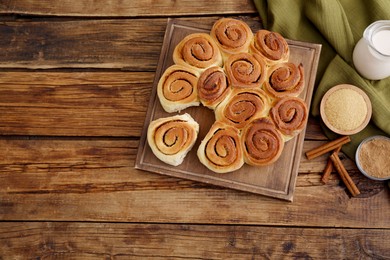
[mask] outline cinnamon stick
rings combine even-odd
[[[352,196],[356,196],[360,194],[360,192],[349,175],[342,163],[337,153],[333,152],[330,157],[332,161],[334,166],[339,174],[342,180],[351,194]]]
[[[329,180],[330,175],[333,170],[333,163],[331,159],[329,158],[327,162],[327,164],[323,172],[322,181],[325,185]],[[342,146],[340,146],[333,151],[337,154],[340,152]]]
[[[347,143],[351,141],[350,137],[348,136],[343,136],[339,138],[322,145],[310,151],[306,152],[306,155],[309,160],[313,159],[326,153],[330,151],[334,150],[338,147]]]
[[[327,184],[329,180],[329,178],[333,169],[333,164],[330,158],[329,158],[327,162],[326,167],[324,169],[323,174],[321,180],[324,184]]]

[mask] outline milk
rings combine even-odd
[[[377,50],[379,52],[385,55],[390,55],[390,28],[387,30],[382,30],[376,33],[372,36],[372,41],[373,45]]]
[[[363,36],[355,46],[353,54],[353,60],[356,70],[364,77],[371,80],[379,80],[390,76],[390,20],[376,21],[365,29]]]

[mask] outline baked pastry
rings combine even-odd
[[[213,109],[230,93],[231,89],[228,84],[228,80],[224,71],[221,67],[215,66],[209,68],[202,73],[199,78],[197,87],[198,91],[198,95],[201,103],[208,108]]]
[[[276,128],[274,124],[271,119],[265,117],[254,120],[244,128],[242,135],[242,142],[244,158],[245,162],[250,165],[257,166],[263,166],[271,164],[275,162],[280,156],[283,150],[284,146],[284,141],[280,132]]]
[[[223,18],[216,21],[211,29],[210,34],[220,48],[222,52],[224,59],[233,54],[244,52],[248,52],[248,49],[253,37],[253,34],[250,27],[244,22],[240,20],[229,18]]]
[[[239,133],[238,129],[217,121],[211,127],[209,131],[201,143],[197,151],[198,157],[201,163],[214,172],[221,173],[231,172],[240,169],[244,163],[242,150]]]
[[[191,68],[196,69],[200,72],[211,66],[222,66],[222,58],[221,53],[218,47],[214,41],[209,34],[205,33],[194,33],[189,35],[188,35],[182,40],[179,43],[175,48],[173,54],[173,60],[175,64],[186,66],[190,66]]]
[[[288,44],[282,35],[276,32],[273,32],[263,29],[256,32],[250,45],[250,52],[258,54],[265,62],[267,66],[271,66],[277,63],[287,62],[289,59],[289,53],[290,53]]]
[[[272,97],[279,98],[286,96],[297,96],[303,91],[304,87],[304,71],[302,63],[297,66],[293,63],[288,62],[286,63],[276,64],[268,70],[269,77],[264,84],[264,88]]]
[[[304,88],[304,71],[302,63],[298,65],[288,62],[290,51],[287,42],[280,34],[261,29],[254,35],[248,25],[242,21],[224,17],[216,22],[209,33],[195,33],[187,36],[174,48],[173,59],[175,64],[167,69],[160,78],[157,89],[157,93],[161,104],[166,112],[176,112],[191,106],[203,105],[213,110],[216,120],[198,147],[197,155],[201,163],[213,172],[222,173],[238,170],[246,163],[255,166],[265,166],[273,163],[280,157],[286,142],[303,130],[308,118],[308,109],[303,99],[297,98]],[[159,159],[173,165],[179,165],[195,141],[193,132],[199,133],[199,127],[188,114],[154,121],[150,125],[148,132],[148,141],[153,151]]]
[[[158,83],[157,88],[157,94],[159,98],[161,104],[164,110],[169,113],[180,111],[188,107],[193,106],[199,106],[200,102],[198,97],[197,86],[199,74],[196,70],[186,67],[178,65],[173,65],[167,68],[161,77]]]
[[[187,154],[191,149],[195,143],[199,130],[199,124],[188,114],[183,114],[170,117],[156,119],[149,124],[147,135],[147,140],[152,151],[158,159],[170,165],[177,166],[181,164]]]
[[[268,114],[270,106],[270,102],[265,92],[257,87],[252,89],[234,89],[226,99],[216,108],[215,112],[216,120],[220,121],[233,126],[238,129],[241,129],[247,125],[253,119],[265,116]]]
[[[302,131],[306,124],[308,117],[308,109],[306,103],[302,99],[295,97],[284,97],[278,101],[273,106],[270,111],[270,116],[278,129],[283,135],[285,141],[288,141]]]
[[[230,56],[225,62],[224,68],[228,77],[229,83],[232,87],[245,88],[249,88],[260,87],[266,79],[266,74],[265,65],[263,61],[255,54],[253,55],[249,53],[238,53]]]

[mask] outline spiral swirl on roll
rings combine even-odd
[[[247,125],[251,120],[267,115],[270,107],[270,102],[266,94],[263,90],[259,89],[234,89],[232,92],[215,110],[216,120],[226,123],[235,127],[241,129]]]
[[[211,170],[218,173],[224,173],[233,171],[241,168],[244,163],[240,138],[239,134],[239,130],[233,127],[229,126],[217,121],[212,126],[200,145],[197,152],[198,157],[201,163]]]
[[[242,52],[247,52],[253,37],[253,34],[250,27],[244,22],[240,20],[229,18],[222,18],[215,22],[211,30],[210,34],[221,49],[223,54],[227,57],[229,55]]]
[[[243,131],[242,137],[243,141],[243,145],[244,159],[246,163],[255,166],[263,166],[271,164],[275,162],[280,156],[283,150],[284,146],[284,142],[281,134],[276,128],[272,121],[268,118],[263,118],[253,120]]]
[[[278,64],[272,67],[269,71],[269,79],[265,82],[264,87],[267,92],[274,97],[279,98],[286,96],[297,96],[303,91],[304,87],[304,71],[302,63],[297,66],[293,63],[287,62],[289,63],[284,63]]]
[[[197,87],[198,91],[198,95],[200,100],[203,105],[212,109],[213,109],[229,94],[231,89],[228,85],[228,81],[223,69],[220,67],[211,67],[204,71],[200,76]]]
[[[283,62],[287,62],[289,58],[289,53],[290,53],[288,44],[282,35],[276,32],[272,32],[267,30],[260,30],[256,32],[250,45],[250,51],[259,55],[265,59],[265,63],[269,66],[274,65],[272,64]]]
[[[173,53],[173,57],[174,63],[185,66],[189,66],[198,70],[202,71],[207,68],[213,66],[222,66],[222,56],[220,51],[218,47],[214,41],[209,34],[203,33],[194,33],[187,36],[182,40],[179,43],[175,48]]]
[[[258,57],[249,53],[240,53],[232,55],[226,60],[225,65],[225,70],[229,80],[230,84],[234,87],[245,88],[249,88],[260,87],[264,82],[266,78],[266,74],[265,65],[263,61]]]
[[[158,83],[157,88],[157,93],[161,104],[164,110],[169,113],[179,111],[188,107],[193,106],[197,106],[200,104],[197,92],[197,86],[199,74],[196,70],[186,67],[178,65],[173,65],[165,70]]]
[[[308,118],[308,109],[306,103],[302,99],[294,97],[286,97],[281,99],[272,107],[270,111],[270,115],[272,119],[276,126],[283,135],[285,135],[285,141],[289,140],[294,136],[298,134],[305,126]]]
[[[182,163],[183,159],[193,146],[195,143],[199,129],[198,123],[188,114],[162,118],[152,121],[149,125],[147,135],[147,139],[152,151],[160,160],[172,165],[176,166]]]

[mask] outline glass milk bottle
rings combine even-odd
[[[380,20],[382,21],[377,21],[368,26],[365,30],[363,36],[356,45],[353,52],[353,61],[356,69],[364,78],[372,80],[379,80],[390,76],[390,20]]]

